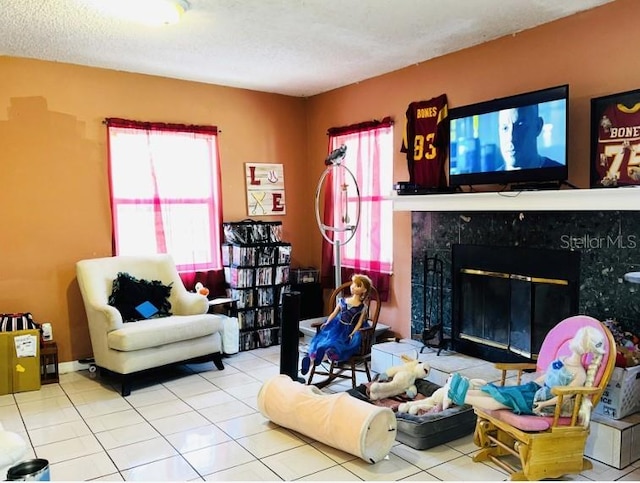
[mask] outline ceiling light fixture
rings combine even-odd
[[[178,23],[183,15],[189,8],[189,3],[185,0],[92,0],[92,3],[105,13],[112,16],[149,25],[166,25]]]

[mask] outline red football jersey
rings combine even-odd
[[[445,169],[449,132],[447,119],[448,114],[446,93],[429,100],[410,103],[406,112],[406,121],[401,152],[406,153],[410,180],[411,184],[429,188],[439,188],[447,186]]]
[[[599,181],[604,186],[628,185],[640,184],[640,103],[629,109],[621,104],[614,104],[606,108],[598,124],[598,135],[596,169]]]

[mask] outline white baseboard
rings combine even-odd
[[[58,364],[58,368],[59,374],[63,374],[73,372],[84,370],[88,370],[91,364],[86,363],[82,363],[78,361],[71,361],[69,362],[63,362]]]

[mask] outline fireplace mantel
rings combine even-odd
[[[393,202],[393,211],[460,211],[465,212],[478,211],[640,211],[640,186],[637,187],[624,187],[612,189],[573,189],[525,191],[483,192],[447,194],[413,195],[398,195],[394,193],[390,198]]]

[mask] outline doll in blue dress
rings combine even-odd
[[[570,354],[555,360],[549,366],[545,372],[533,381],[515,386],[498,386],[491,383],[483,385],[478,388],[472,388],[468,379],[456,373],[452,374],[446,384],[448,398],[456,404],[467,404],[490,410],[510,408],[517,414],[528,414],[545,415],[552,414],[559,397],[552,395],[551,388],[557,386],[567,386],[580,387],[584,385],[587,379],[587,371],[582,363],[582,358],[585,353],[602,354],[604,350],[603,340],[604,336],[601,332],[591,327],[584,327],[579,330],[569,343]],[[565,402],[569,403],[569,398],[565,398]]]
[[[308,355],[301,360],[301,373],[306,376],[312,362],[315,366],[320,364],[325,356],[332,361],[346,360],[359,350],[361,341],[360,327],[368,327],[367,315],[368,311],[368,300],[371,291],[372,283],[369,277],[359,274],[352,275],[350,290],[350,297],[339,297],[335,308],[321,327],[320,331],[313,337],[309,345]]]

